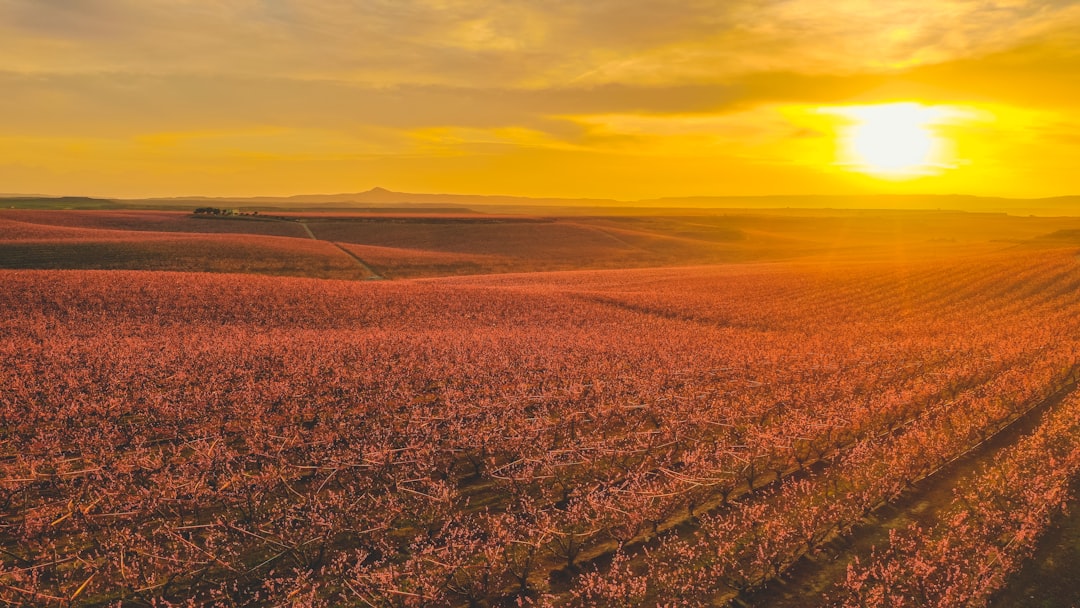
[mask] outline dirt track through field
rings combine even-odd
[[[298,222],[299,224],[312,240],[319,240],[310,229],[306,222]]]
[[[1077,388],[1076,383],[1066,386],[1032,408],[1009,425],[920,481],[899,500],[881,507],[847,537],[832,539],[815,556],[807,556],[795,563],[781,579],[772,582],[764,588],[735,601],[736,605],[765,608],[800,608],[828,605],[827,595],[845,575],[848,566],[856,557],[865,564],[874,549],[888,546],[890,530],[903,528],[912,523],[928,528],[935,524],[951,505],[955,488],[961,480],[976,473],[1001,451],[1038,427],[1045,414],[1055,409],[1062,400]]]
[[[347,249],[336,242],[326,241],[333,245],[346,255],[352,259],[370,275],[369,280],[383,280],[386,278],[378,274],[378,273],[352,252]],[[321,240],[311,230],[305,221],[298,221],[299,224],[312,240]]]

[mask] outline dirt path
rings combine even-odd
[[[916,523],[924,527],[932,526],[951,504],[954,489],[960,480],[975,473],[999,452],[1035,429],[1047,412],[1054,408],[1077,387],[1070,384],[1030,410],[1004,429],[918,483],[900,499],[879,509],[848,536],[832,540],[814,556],[803,557],[783,577],[755,593],[747,595],[735,603],[742,606],[767,608],[800,608],[827,605],[827,595],[845,575],[848,564],[856,557],[865,563],[873,548],[887,545],[890,530]]]
[[[329,242],[355,261],[360,266],[371,275],[368,280],[385,280],[385,277],[379,274],[362,260],[353,253],[341,245],[335,242]]]
[[[310,229],[306,222],[300,221],[296,223],[298,223],[304,230],[311,239],[315,240],[319,240]]]
[[[371,276],[366,280],[385,280],[385,277],[379,274],[355,254],[336,242],[324,241],[333,245],[353,260]],[[324,240],[318,238],[311,230],[306,221],[300,221],[297,222],[305,231],[310,238],[314,240]]]

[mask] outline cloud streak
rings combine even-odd
[[[73,0],[0,0],[0,21],[9,67],[23,71],[69,71],[198,72],[347,80],[380,85],[421,84],[546,87],[577,83],[676,83],[713,81],[748,72],[801,70],[822,73],[883,70],[939,62],[996,51],[1078,23],[1080,14],[1070,2],[958,0],[875,3],[852,0],[691,0],[679,2],[609,0],[528,2],[521,0]]]

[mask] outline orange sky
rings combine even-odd
[[[713,194],[957,193],[1030,197],[1080,193],[1080,116],[1080,3],[1018,0],[869,1],[835,0],[549,0],[0,0],[0,192],[117,196],[202,195],[264,195],[365,190],[376,185],[401,191],[639,198]],[[943,118],[923,125],[935,148],[933,163],[900,175],[876,175],[853,149],[894,146],[900,125],[877,124],[856,133],[860,107],[904,102]]]

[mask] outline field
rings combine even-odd
[[[1017,605],[1074,605],[1078,576],[1060,561],[1075,550],[1076,525],[1069,513],[1080,472],[1080,220],[946,212],[732,211],[560,216],[459,213],[303,214],[204,218],[168,211],[0,210],[0,586],[0,603],[30,606],[296,605],[301,606],[926,606]],[[1047,572],[1067,579],[1039,589]]]

